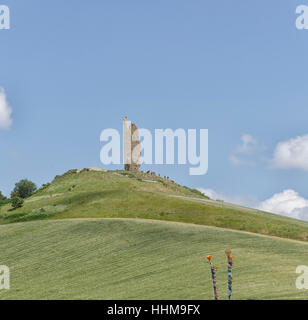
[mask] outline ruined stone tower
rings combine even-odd
[[[140,160],[141,150],[139,134],[138,129],[136,125],[130,121],[127,120],[127,117],[124,117],[123,124],[124,146],[124,169],[128,171],[140,171]]]

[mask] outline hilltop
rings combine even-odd
[[[32,196],[26,200],[22,208],[12,211],[9,203],[0,208],[0,224],[35,220],[50,219],[93,218],[136,218],[180,222],[225,228],[306,241],[308,237],[308,223],[301,221],[277,215],[209,199],[197,190],[192,189],[179,185],[172,181],[149,173],[121,171],[112,171],[88,169],[81,170],[71,170],[62,175],[55,178],[52,182],[45,185]]]

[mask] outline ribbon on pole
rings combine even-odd
[[[228,267],[228,299],[231,300],[232,288],[232,265],[233,263],[231,253],[232,251],[230,249],[226,249],[225,251],[226,257],[227,255]]]
[[[209,261],[211,272],[212,281],[214,294],[214,298],[215,300],[219,300],[217,289],[216,280],[216,272],[215,272],[218,268],[212,264],[212,257],[213,256],[209,255],[207,257],[208,262]]]

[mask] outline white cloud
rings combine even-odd
[[[239,166],[253,166],[257,163],[252,159],[251,158],[252,156],[259,148],[257,140],[251,135],[249,134],[243,134],[241,137],[241,144],[235,148],[235,149],[232,153],[229,158],[229,160],[232,165]]]
[[[6,96],[3,88],[0,88],[0,130],[3,129],[9,129],[12,123],[11,114],[12,114],[12,110],[9,105],[6,99]]]
[[[273,167],[278,168],[284,169],[293,168],[302,169],[308,171],[308,134],[303,136],[299,136],[295,138],[285,141],[278,143],[275,149],[273,158],[271,162]]]
[[[213,200],[222,200],[226,202],[235,204],[247,207],[255,208],[259,205],[258,201],[254,197],[246,196],[227,195],[223,193],[219,192],[216,192],[216,191],[212,189],[208,189],[198,188],[198,190]]]
[[[256,198],[249,196],[245,196],[227,195],[223,193],[214,191],[213,189],[207,189],[199,188],[198,190],[208,196],[213,200],[222,200],[226,202],[235,204],[240,205],[246,207],[253,208],[272,213],[308,221],[308,200],[302,197],[295,191],[291,189],[285,190],[283,192],[275,194],[270,198],[260,203]]]
[[[291,189],[287,189],[280,193],[275,194],[270,198],[266,200],[259,205],[258,209],[265,211],[287,216],[294,218],[305,220],[308,220],[308,200],[302,197],[295,191]]]
[[[242,143],[236,150],[237,153],[251,154],[253,152],[257,145],[257,141],[252,135],[248,134],[243,134],[241,138]]]

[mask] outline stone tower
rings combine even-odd
[[[140,171],[140,162],[141,150],[139,134],[138,128],[137,128],[136,124],[130,122],[132,121],[127,121],[127,117],[124,117],[123,124],[124,146],[124,169],[127,171]]]

